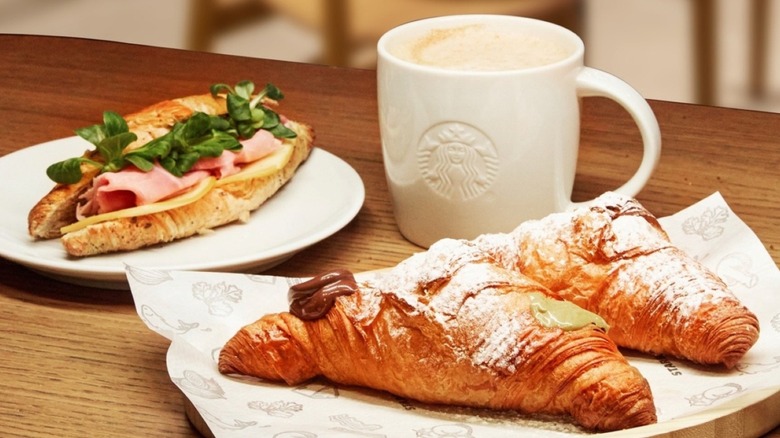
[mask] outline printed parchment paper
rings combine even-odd
[[[172,380],[192,403],[217,437],[323,438],[352,436],[361,437],[473,438],[504,437],[511,433],[524,436],[572,436],[586,433],[572,424],[556,419],[523,416],[508,412],[436,407],[398,398],[381,392],[342,387],[323,380],[294,387],[264,381],[224,377],[217,371],[216,360],[221,346],[241,327],[268,313],[287,310],[287,290],[295,279],[247,274],[165,271],[128,266],[127,275],[139,315],[149,328],[172,341],[167,358],[167,367]],[[673,430],[708,421],[744,404],[757,403],[780,390],[780,271],[758,238],[730,209],[722,197],[717,193],[674,215],[660,220],[674,243],[715,271],[760,319],[760,339],[733,371],[694,366],[675,359],[650,357],[624,350],[630,362],[640,370],[650,383],[658,409],[659,424],[630,431],[645,434]]]

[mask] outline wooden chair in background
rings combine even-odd
[[[323,43],[322,62],[328,65],[370,67],[375,61],[375,45],[381,35],[386,31],[402,23],[431,16],[473,13],[516,15],[543,19],[560,24],[581,34],[582,28],[581,0],[396,0],[388,1],[366,0],[193,0],[192,23],[189,40],[191,48],[195,50],[208,50],[215,38],[226,29],[242,24],[242,20],[255,19],[265,14],[274,13],[282,15],[307,28],[312,29],[321,36]]]
[[[432,16],[469,13],[489,13],[528,16],[558,23],[584,35],[583,11],[585,0],[393,0],[386,1],[369,0],[192,0],[192,16],[188,39],[190,49],[207,51],[220,34],[264,16],[280,14],[319,34],[324,42],[321,62],[330,65],[372,67],[376,40],[387,30],[408,21]],[[717,103],[717,38],[719,33],[716,0],[692,0],[692,12],[695,102],[711,106]],[[764,96],[767,90],[767,48],[769,20],[769,0],[750,0],[749,92],[755,97]]]
[[[697,103],[707,105],[717,104],[718,60],[717,55],[718,31],[718,14],[715,0],[693,0],[693,20],[694,38],[693,45],[695,58],[694,63],[695,99]],[[750,94],[755,98],[765,96],[767,92],[767,66],[769,27],[769,0],[751,0],[749,5],[750,9],[749,35],[748,88]]]
[[[269,14],[269,10],[262,1],[252,0],[191,0],[190,15],[187,28],[187,47],[192,50],[201,51],[209,51],[213,49],[216,38],[225,33],[245,25],[251,24]]]

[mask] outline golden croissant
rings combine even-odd
[[[603,317],[611,327],[609,334],[617,345],[653,354],[673,356],[702,364],[720,364],[732,368],[758,339],[759,327],[756,316],[741,303],[722,280],[696,260],[674,246],[654,216],[633,199],[607,192],[590,205],[570,212],[552,214],[540,220],[523,223],[510,233],[481,236],[470,243],[492,256],[505,268],[519,271],[552,290],[563,298]]]
[[[571,416],[578,424],[593,430],[618,430],[653,423],[657,420],[651,390],[639,371],[628,363],[605,332],[603,321],[596,315],[550,297],[550,291],[521,274],[505,270],[465,241],[443,240],[426,252],[411,257],[396,267],[360,284],[353,293],[335,298],[332,306],[321,318],[304,320],[288,312],[267,315],[243,328],[220,350],[219,372],[248,375],[294,385],[319,375],[338,383],[379,389],[421,402]]]

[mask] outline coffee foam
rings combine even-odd
[[[448,28],[432,29],[422,36],[406,44],[401,45],[390,51],[397,57],[416,64],[453,70],[478,71],[497,71],[525,69],[547,65],[561,60],[568,56],[570,52],[556,42],[510,29],[498,30],[479,24]]]

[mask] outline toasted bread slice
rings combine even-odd
[[[29,215],[29,231],[32,236],[38,238],[60,237],[67,252],[73,256],[88,256],[106,253],[131,250],[188,237],[234,221],[247,219],[250,212],[256,209],[277,192],[294,174],[296,170],[308,157],[313,146],[313,129],[305,124],[290,121],[285,125],[297,133],[297,138],[283,140],[284,144],[292,147],[290,158],[281,168],[273,173],[249,178],[234,178],[228,183],[218,184],[197,201],[168,210],[131,217],[122,217],[90,225],[62,235],[61,228],[76,222],[75,211],[79,196],[89,187],[96,171],[88,171],[78,183],[70,185],[58,185],[33,208]],[[212,114],[222,114],[226,112],[224,99],[207,95],[198,95],[159,103],[126,117],[129,129],[138,136],[137,144],[143,144],[168,132],[176,122],[186,120],[196,111]]]
[[[127,147],[133,148],[144,144],[170,131],[175,123],[186,121],[197,111],[212,115],[221,115],[227,112],[225,99],[220,96],[214,97],[209,94],[204,94],[163,101],[126,116],[125,117],[130,131],[136,134],[137,140]],[[91,166],[82,164],[83,178],[75,184],[58,184],[32,208],[28,215],[28,231],[31,236],[38,239],[49,239],[62,236],[60,229],[76,221],[76,207],[79,198],[90,186],[98,171]],[[100,156],[94,151],[86,151],[84,155],[93,160],[100,161]]]

